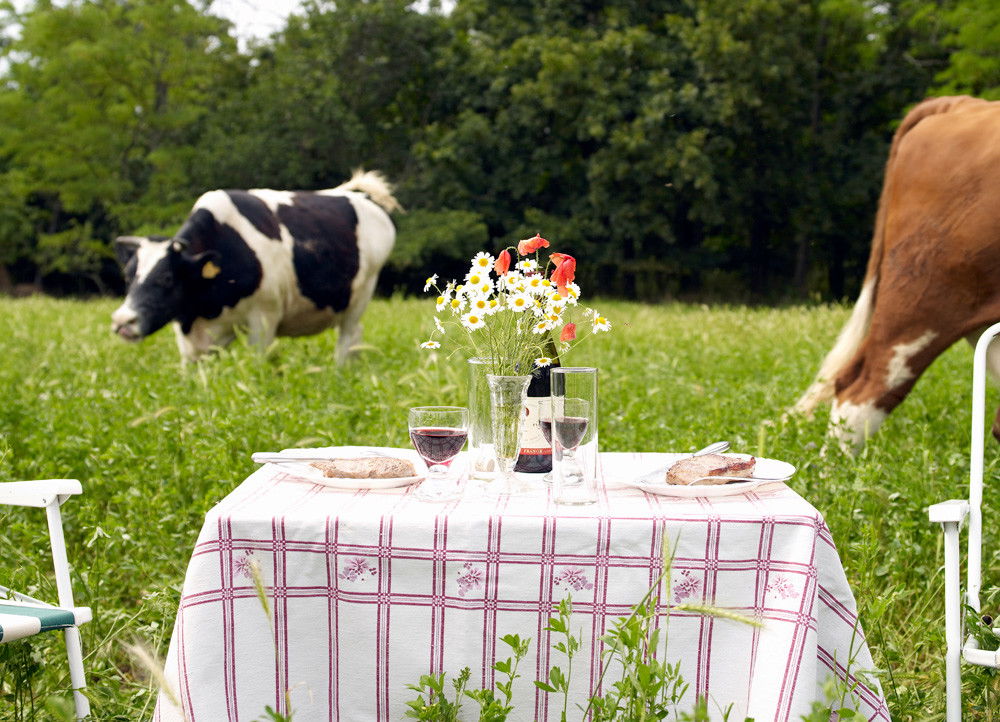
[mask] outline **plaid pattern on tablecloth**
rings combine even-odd
[[[731,719],[795,720],[808,711],[829,676],[874,669],[834,543],[820,513],[787,486],[776,483],[739,496],[678,500],[615,487],[615,479],[630,478],[658,464],[659,454],[601,454],[606,482],[596,506],[561,508],[543,497],[491,499],[471,495],[447,504],[429,504],[413,499],[412,488],[381,491],[341,491],[293,478],[276,466],[263,466],[209,512],[190,561],[165,669],[188,722],[257,719],[267,706],[287,712],[286,690],[296,720],[401,720],[420,674],[472,670],[471,686],[489,686],[494,682],[493,661],[511,656],[498,637],[512,633],[533,639],[515,687],[515,720],[558,720],[562,702],[536,689],[531,680],[545,679],[550,665],[566,666],[544,628],[556,602],[572,594],[574,632],[582,634],[582,648],[573,668],[573,698],[580,703],[598,690],[603,635],[616,617],[626,615],[661,572],[663,537],[676,547],[670,575],[673,602],[704,602],[763,620],[763,628],[664,607],[660,619],[668,634],[667,660],[678,661],[690,687],[684,702],[689,710],[695,695],[709,695],[714,716],[732,703]],[[890,719],[877,681],[859,683],[852,703],[868,720]],[[273,630],[254,589],[251,569],[259,567],[272,604]],[[154,720],[182,720],[181,712],[161,693]]]

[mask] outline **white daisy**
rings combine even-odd
[[[541,357],[534,359],[534,364],[538,367],[548,367],[553,363],[553,359],[548,357]]]
[[[493,298],[488,300],[488,312],[492,314],[502,310],[502,306],[497,299]]]
[[[515,291],[519,289],[525,278],[520,273],[513,271],[511,271],[504,275],[502,280],[503,284],[506,289]]]
[[[594,312],[592,323],[593,325],[593,332],[609,331],[611,328],[611,324],[605,317],[601,316],[595,311]]]
[[[474,267],[466,276],[466,280],[469,287],[477,287],[485,281],[488,280],[488,273]]]
[[[514,311],[519,312],[525,311],[532,307],[532,300],[526,293],[514,293],[508,297],[507,302],[508,307]]]
[[[424,349],[439,349],[441,345],[438,341],[429,340],[420,344],[420,347]]]
[[[489,300],[482,297],[472,298],[470,302],[470,312],[476,313],[480,315],[485,315],[489,312],[490,308]]]
[[[550,301],[546,306],[546,313],[551,314],[558,314],[560,315],[565,311],[566,303],[562,301]]]
[[[453,313],[460,313],[464,309],[465,303],[465,299],[454,298],[447,302]]]
[[[567,285],[567,292],[569,297],[568,302],[574,305],[579,298],[581,294],[581,290],[578,284],[572,282]]]
[[[539,268],[538,262],[533,259],[527,258],[520,261],[516,264],[516,268],[526,273],[537,271]]]
[[[526,290],[533,295],[541,295],[545,290],[545,279],[537,275],[529,277],[526,281]]]
[[[467,328],[471,330],[476,330],[485,326],[485,321],[482,314],[470,312],[466,314],[462,317],[462,324]]]
[[[440,312],[442,310],[448,305],[449,299],[447,295],[442,295],[437,297],[436,302],[436,311]]]
[[[436,328],[441,334],[445,334],[446,330],[444,326],[436,316],[433,318]]]
[[[539,334],[547,332],[553,328],[552,324],[547,320],[541,320],[534,325],[532,329],[532,333]]]
[[[425,280],[425,284],[423,290],[425,292],[429,290],[435,285],[438,279],[438,274],[434,274]]]
[[[495,261],[494,257],[488,253],[484,252],[479,252],[472,258],[472,265],[474,269],[484,270],[488,271],[493,265]]]

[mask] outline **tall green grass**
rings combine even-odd
[[[134,347],[111,337],[108,320],[115,301],[0,300],[0,480],[70,477],[82,479],[86,493],[66,506],[66,523],[79,601],[95,608],[95,622],[82,627],[95,719],[143,720],[152,710],[154,691],[123,645],[140,641],[164,656],[188,557],[206,511],[254,470],[251,451],[351,443],[406,446],[405,410],[415,404],[464,402],[465,363],[416,348],[429,330],[430,303],[396,298],[374,301],[365,318],[367,348],[347,367],[333,364],[336,333],[282,341],[265,357],[239,344],[194,367],[182,368],[169,329]],[[652,306],[604,301],[594,304],[615,323],[613,333],[584,342],[565,362],[601,367],[601,443],[604,450],[690,450],[717,439],[730,439],[734,448],[788,460],[800,468],[791,484],[825,515],[839,547],[895,720],[931,720],[943,717],[943,583],[940,533],[925,517],[928,504],[965,495],[968,467],[971,351],[958,345],[937,361],[857,460],[831,449],[823,457],[825,418],[782,420],[783,412],[805,389],[849,311],[839,306],[763,309],[677,305]],[[33,510],[0,511],[1,575],[30,593],[54,598],[42,516]],[[52,659],[30,680],[36,708],[68,686],[59,636],[31,640],[33,658]],[[966,673],[967,708],[989,720],[995,703],[995,678]],[[12,676],[26,665],[0,660],[0,694],[11,693]],[[996,542],[997,505],[987,492],[987,550]],[[994,583],[1000,576],[998,553],[987,551],[983,566]],[[28,708],[0,701],[0,719],[14,719]],[[995,477],[996,446],[988,446],[989,478]]]

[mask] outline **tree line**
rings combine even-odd
[[[416,291],[430,272],[456,276],[472,253],[540,233],[579,258],[579,274],[588,292],[642,299],[709,298],[771,301],[804,297],[838,299],[855,292],[863,273],[889,139],[904,110],[927,95],[966,92],[988,97],[1000,87],[1000,65],[990,39],[1000,25],[1000,7],[990,0],[471,0],[415,6],[408,0],[308,0],[273,37],[240,48],[229,22],[213,14],[210,0],[35,0],[25,11],[0,1],[0,289],[27,282],[65,293],[119,292],[122,288],[109,242],[122,233],[173,233],[199,194],[213,188],[317,189],[340,184],[356,166],[381,170],[394,182],[407,213],[397,217],[399,242],[382,279],[382,290]]]

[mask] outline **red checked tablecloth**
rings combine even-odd
[[[856,618],[855,604],[830,533],[818,511],[785,484],[772,484],[741,495],[710,499],[680,499],[651,495],[615,484],[658,465],[659,454],[601,454],[604,478],[598,505],[560,508],[543,496],[493,499],[472,493],[445,505],[416,501],[412,488],[380,491],[340,491],[291,477],[274,465],[264,465],[208,513],[188,568],[165,670],[174,695],[161,694],[154,719],[210,722],[260,719],[267,706],[286,712],[289,699],[295,720],[401,720],[414,693],[405,687],[424,674],[472,669],[471,688],[493,684],[492,662],[510,655],[498,638],[512,632],[533,640],[515,687],[513,720],[558,720],[562,700],[534,688],[552,665],[566,666],[544,627],[555,603],[572,594],[574,631],[582,634],[582,651],[573,664],[573,706],[598,690],[603,634],[617,617],[627,615],[661,572],[663,538],[677,546],[671,570],[672,603],[705,603],[760,619],[763,627],[663,607],[660,623],[668,626],[667,661],[678,662],[690,686],[682,708],[692,708],[695,695],[708,696],[715,719],[732,703],[731,719],[798,720],[823,693],[825,681],[848,674],[856,692],[847,698],[868,720],[890,719],[877,681],[853,676],[874,666]],[[252,569],[260,569],[273,615],[267,617],[252,582]],[[477,705],[468,699],[463,710],[471,715]]]

